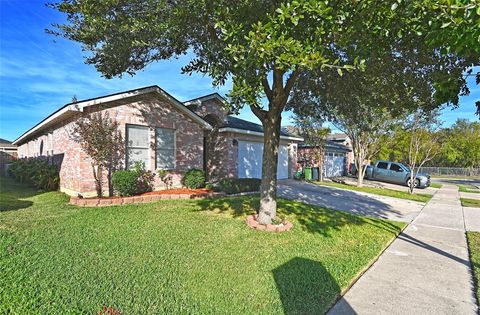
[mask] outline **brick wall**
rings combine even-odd
[[[168,102],[155,94],[150,94],[102,105],[88,107],[87,114],[100,111],[108,112],[109,116],[120,124],[120,130],[125,138],[126,124],[148,126],[150,135],[149,164],[146,168],[155,172],[155,128],[170,128],[176,130],[176,168],[171,170],[174,186],[181,186],[180,181],[185,171],[191,168],[203,168],[203,128]],[[76,115],[56,126],[42,135],[19,146],[19,157],[40,157],[39,144],[44,140],[44,152],[41,156],[46,156],[59,165],[60,171],[60,189],[68,194],[73,195],[80,193],[85,196],[95,195],[95,183],[91,164],[91,160],[71,138],[73,123],[80,116]],[[163,184],[159,178],[155,176],[155,189],[164,189]],[[108,192],[105,176],[105,187],[104,191]],[[45,147],[50,149],[45,152]]]

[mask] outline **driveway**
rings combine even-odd
[[[405,222],[411,222],[419,213],[424,205],[423,203],[395,198],[331,187],[321,186],[301,181],[291,180],[280,180],[278,183],[278,195],[281,197],[323,207],[350,212],[361,215]]]
[[[397,184],[364,179],[364,186],[375,187],[380,187],[395,190],[404,192],[408,192],[409,190],[410,189],[406,186]],[[428,187],[427,188],[419,189],[420,188],[415,189],[415,193],[428,194],[432,194],[432,195],[438,191],[438,188]],[[352,177],[344,177],[346,183],[350,184],[355,185],[357,181],[357,179]]]

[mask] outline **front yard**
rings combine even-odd
[[[96,314],[106,307],[106,312],[117,310],[123,314],[178,314],[195,313],[236,314],[323,313],[399,232],[404,223],[361,217],[285,200],[279,200],[279,213],[295,224],[293,231],[279,234],[255,231],[247,228],[243,220],[258,202],[258,198],[249,196],[214,200],[168,200],[154,203],[94,208],[86,208],[67,205],[68,197],[58,192],[40,193],[0,177],[0,301],[0,313],[38,314],[83,313]]]

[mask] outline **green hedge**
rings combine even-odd
[[[192,189],[196,189],[205,187],[205,174],[203,170],[197,169],[189,169],[185,174],[182,180],[182,184],[188,188]]]
[[[153,190],[153,182],[155,174],[150,171],[145,170],[143,163],[136,163],[132,169],[115,171],[112,175],[112,183],[115,191],[121,196],[129,196],[141,194]]]
[[[59,186],[59,173],[56,166],[45,160],[37,159],[20,159],[13,162],[9,169],[10,174],[17,180],[23,183],[34,186],[40,189],[50,191],[57,190]]]
[[[235,178],[226,178],[221,180],[215,187],[215,190],[222,191],[228,194],[233,194],[245,192],[255,192],[259,191],[260,187],[261,180],[253,178],[252,179],[244,178],[239,179]]]

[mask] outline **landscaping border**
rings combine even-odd
[[[227,195],[221,192],[210,192],[208,193],[177,194],[167,194],[145,195],[123,197],[103,198],[86,198],[70,197],[70,204],[78,206],[92,207],[129,204],[142,203],[152,202],[162,200],[169,200],[204,199],[208,199],[224,197]]]
[[[259,223],[258,223],[257,219],[258,215],[254,214],[256,215],[248,215],[245,221],[248,227],[258,230],[262,231],[273,232],[284,232],[289,231],[293,228],[293,224],[292,223],[288,221],[284,221],[284,223],[279,225],[271,224],[264,225]]]

